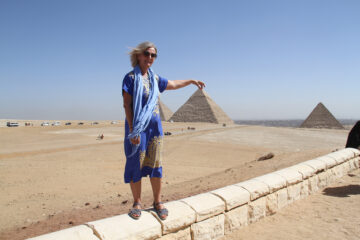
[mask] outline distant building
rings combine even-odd
[[[221,124],[233,124],[233,120],[229,118],[227,114],[213,101],[207,93],[203,90],[198,89],[187,101],[187,102],[178,109],[173,115],[170,119],[170,121],[179,122],[205,122]]]
[[[338,129],[344,129],[344,128],[341,124],[331,113],[320,101],[303,123],[300,126],[300,128],[319,128]]]
[[[173,113],[160,99],[159,101],[159,109],[160,113],[161,121],[166,121],[170,120],[171,116],[172,118]]]

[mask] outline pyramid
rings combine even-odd
[[[160,113],[161,121],[168,121],[171,117],[173,114],[173,113],[160,99],[159,102],[159,109]]]
[[[206,122],[222,124],[224,123],[229,124],[233,124],[233,122],[227,115],[210,97],[207,93],[203,90],[198,89],[187,101],[184,105],[181,106],[173,115],[170,119],[170,121],[179,122]]]
[[[344,128],[340,123],[329,111],[324,105],[320,102],[314,109],[307,118],[300,126],[302,128],[321,128],[340,129],[344,129]]]

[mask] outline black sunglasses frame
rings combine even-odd
[[[157,54],[155,53],[151,53],[147,51],[145,51],[144,50],[143,55],[147,57],[151,56],[153,58],[157,58]]]

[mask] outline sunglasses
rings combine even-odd
[[[151,53],[147,51],[145,51],[144,50],[143,55],[147,57],[151,56],[152,58],[156,58],[157,56],[157,54],[155,53]]]

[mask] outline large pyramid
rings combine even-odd
[[[228,124],[232,124],[233,122],[221,108],[211,99],[207,93],[203,90],[198,89],[187,101],[187,102],[178,109],[173,115],[170,119],[170,121],[179,122],[206,122],[222,124],[224,123]]]
[[[159,102],[159,109],[160,113],[161,121],[168,121],[171,117],[173,114],[173,113],[160,99]]]
[[[300,126],[302,128],[323,128],[340,129],[344,129],[344,128],[340,123],[329,111],[324,105],[320,102],[314,109],[307,118]]]

